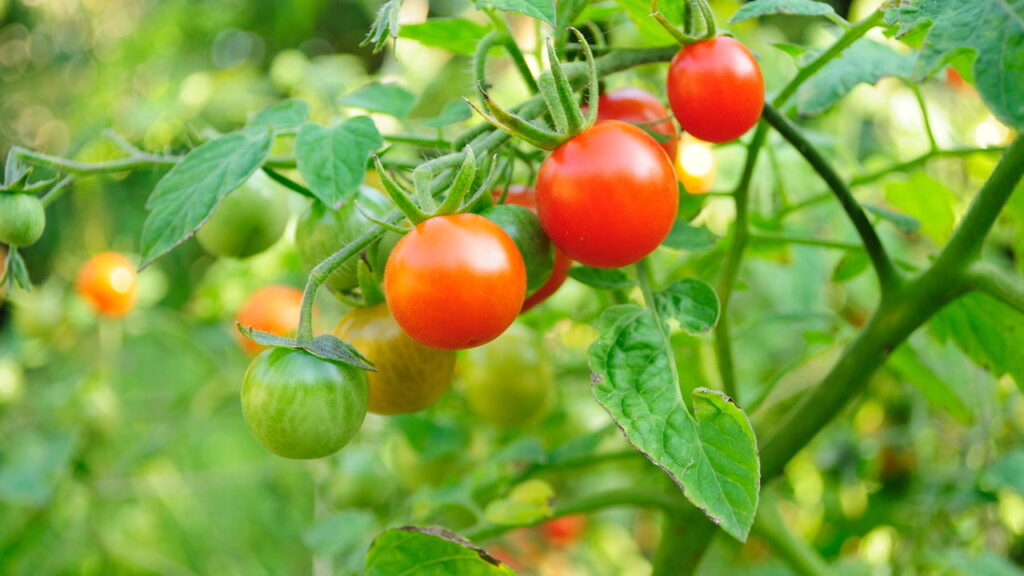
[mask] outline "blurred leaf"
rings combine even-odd
[[[926,365],[922,362],[917,353],[909,344],[903,344],[887,359],[887,366],[901,378],[918,388],[932,405],[943,410],[963,424],[971,424],[973,420],[973,415],[959,391],[952,383],[938,376]]]
[[[375,539],[368,553],[364,576],[394,576],[400,574],[423,576],[506,576],[516,574],[509,567],[483,550],[454,533],[439,527],[418,528],[409,526],[385,531]]]
[[[551,464],[556,464],[586,456],[592,454],[598,447],[603,439],[609,435],[611,428],[604,427],[587,434],[573,438],[552,450],[548,457]]]
[[[445,104],[438,117],[423,121],[424,125],[435,128],[441,128],[472,117],[472,112],[468,105],[462,100],[456,100]]]
[[[921,223],[920,232],[929,238],[938,246],[944,245],[953,231],[955,220],[954,208],[957,201],[955,193],[940,182],[921,171],[911,174],[909,181],[896,181],[885,184],[886,201]]]
[[[260,345],[304,350],[320,359],[337,362],[369,371],[376,370],[369,361],[351,345],[332,335],[323,335],[317,336],[310,340],[301,340],[283,337],[266,332],[261,331],[236,323],[237,328],[242,335]]]
[[[943,69],[950,61],[966,52],[977,56],[974,65],[974,76],[976,87],[987,105],[1002,122],[1019,130],[1024,129],[1024,110],[1020,96],[1024,91],[1024,4],[1019,0],[903,0],[889,5],[886,11],[886,23],[898,26],[897,38],[927,30],[914,72],[915,79],[920,81]]]
[[[677,220],[669,234],[662,243],[662,245],[670,248],[684,250],[698,250],[707,248],[713,246],[718,238],[711,232],[705,228],[697,227],[692,226],[685,221],[681,219]]]
[[[26,265],[17,247],[12,246],[7,248],[7,252],[4,262],[3,274],[0,277],[0,287],[7,285],[12,287],[15,286],[27,291],[31,290],[31,281],[27,271]],[[0,295],[2,295],[3,290],[0,290]]]
[[[40,507],[48,502],[59,479],[68,469],[74,446],[73,438],[67,435],[44,437],[33,432],[19,437],[16,442],[5,443],[4,453],[0,457],[0,500],[12,505]]]
[[[741,7],[728,22],[733,24],[768,15],[774,15],[778,14],[810,16],[836,15],[835,11],[829,4],[815,0],[756,0]]]
[[[435,18],[420,24],[405,24],[401,30],[401,37],[416,41],[427,46],[442,48],[452,52],[471,55],[475,53],[477,44],[492,28],[466,19],[458,18]]]
[[[487,522],[497,525],[523,525],[535,522],[552,515],[552,503],[555,493],[551,485],[541,479],[530,479],[514,487],[506,497],[490,502],[485,509],[484,518]]]
[[[728,533],[742,542],[746,539],[756,513],[759,491],[760,469],[754,432],[746,416],[733,402],[717,391],[700,388],[692,391],[693,415],[688,411],[682,399],[663,334],[649,310],[633,305],[618,305],[605,310],[599,321],[599,339],[591,346],[589,354],[596,398],[614,419],[628,440],[675,481],[688,499]]]
[[[287,128],[302,125],[308,118],[310,110],[308,103],[300,100],[288,99],[263,108],[248,123],[248,127]]]
[[[393,417],[392,422],[404,435],[413,449],[426,458],[431,459],[443,456],[462,452],[466,447],[469,440],[465,430],[452,421],[412,414]]]
[[[832,281],[836,283],[841,283],[855,278],[869,268],[870,260],[865,252],[859,251],[847,251],[839,261],[833,271],[832,277]]]
[[[1020,344],[1024,335],[1024,317],[995,300],[981,294],[971,293],[951,303],[931,319],[930,324],[933,333],[943,342],[951,340],[975,362],[988,369],[997,376],[1009,374],[1024,391],[1024,354],[1020,354]]]
[[[696,218],[702,211],[709,195],[705,194],[691,194],[686,191],[680,182],[678,186],[680,194],[679,202],[678,217],[682,220],[689,222]]]
[[[1024,576],[1024,571],[1005,558],[995,553],[984,551],[977,553],[962,549],[946,550],[936,552],[935,559],[937,566],[932,567],[938,569],[937,573],[946,576]]]
[[[375,20],[372,24],[369,31],[359,46],[363,46],[372,44],[374,53],[378,52],[385,44],[388,36],[392,38],[398,38],[400,27],[399,17],[402,4],[402,0],[385,0],[378,11]]]
[[[720,307],[718,297],[714,289],[705,282],[694,279],[687,279],[675,282],[665,289],[655,294],[655,302],[660,315],[678,320],[683,330],[693,336],[697,336],[708,332],[717,324]]]
[[[191,151],[160,180],[146,203],[149,212],[143,227],[141,243],[141,270],[192,236],[195,232],[212,214],[224,197],[247,181],[268,156],[273,138],[269,130],[256,128],[231,133],[206,142]]]
[[[572,25],[588,5],[590,0],[556,0],[556,29],[563,30]]]
[[[627,276],[626,273],[618,269],[601,269],[582,266],[573,266],[566,271],[570,277],[582,283],[595,288],[607,290],[624,289],[636,286],[636,282]]]
[[[370,111],[390,115],[400,119],[406,118],[416,102],[416,96],[412,93],[397,83],[386,83],[372,82],[340,98],[339,103],[346,106],[364,109]]]
[[[874,84],[883,78],[890,77],[908,78],[912,74],[916,60],[914,54],[900,54],[887,45],[868,39],[862,39],[857,41],[843,52],[841,56],[829,62],[799,89],[796,99],[797,111],[804,116],[813,116],[826,112],[859,84],[863,83]]]
[[[791,43],[783,42],[774,42],[769,45],[789,55],[796,61],[802,56],[808,53],[808,49],[806,47]]]
[[[625,11],[640,33],[641,38],[653,45],[659,45],[675,40],[651,15],[650,0],[614,0],[618,5]],[[667,4],[671,7],[672,3],[661,2],[660,7],[664,13]],[[676,19],[674,23],[679,24],[681,19]],[[671,22],[671,15],[667,15]]]
[[[336,208],[348,201],[358,190],[365,176],[367,162],[372,152],[382,146],[383,140],[374,123],[369,117],[362,116],[349,119],[337,126],[329,128],[313,124],[305,124],[296,138],[295,153],[298,170],[315,196],[328,207]]]
[[[303,534],[303,542],[317,555],[349,558],[364,555],[378,527],[377,519],[372,512],[363,510],[344,510],[318,521]],[[357,565],[362,565],[361,557]]]
[[[903,214],[875,205],[864,203],[863,205],[866,210],[877,215],[897,228],[901,233],[909,235],[915,234],[921,226],[921,222],[910,216]]]
[[[995,461],[987,465],[979,479],[981,489],[990,493],[995,493],[1002,489],[1008,488],[1014,491],[1019,495],[1024,496],[1024,449],[1017,448],[1004,453]]]
[[[556,16],[555,3],[551,0],[476,0],[475,3],[477,8],[481,9],[489,5],[503,11],[512,11],[521,13],[544,22],[554,27]]]
[[[7,190],[12,188],[28,177],[28,166],[20,158],[16,153],[18,147],[11,147],[7,155],[4,172],[5,176],[3,189]]]

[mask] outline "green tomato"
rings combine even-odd
[[[289,216],[287,193],[262,172],[256,172],[246,183],[226,196],[213,214],[196,235],[198,242],[210,254],[225,258],[246,258],[265,251],[277,242],[285,231]]]
[[[337,209],[332,209],[319,202],[313,202],[300,218],[296,232],[296,246],[303,265],[310,270],[331,255],[371,227],[373,223],[366,219],[357,207],[376,218],[384,218],[392,208],[390,202],[385,195],[373,188],[363,185],[357,194],[349,201]],[[339,267],[326,281],[326,285],[335,292],[345,292],[358,286],[357,268],[358,256],[353,256]],[[373,248],[372,244],[366,251],[370,254]]]
[[[553,384],[551,368],[533,332],[519,324],[515,324],[503,334],[491,342],[480,347],[467,350],[463,366],[462,379],[469,404],[474,413],[497,426],[512,427],[524,424],[539,417],[547,406]]]
[[[368,406],[368,386],[365,372],[352,366],[320,359],[303,350],[270,347],[252,361],[245,375],[241,394],[243,415],[253,435],[270,451],[285,458],[302,459],[320,458],[337,452],[349,442],[362,425]]]
[[[521,206],[504,204],[488,208],[479,213],[503,229],[512,239],[522,254],[527,274],[527,293],[532,293],[546,283],[552,272],[554,261],[554,254],[551,242],[541,227],[540,220],[533,212]]]
[[[405,235],[390,230],[385,232],[381,238],[376,242],[368,252],[368,258],[371,269],[379,280],[383,282],[384,272],[388,258],[396,245]]]
[[[45,212],[40,200],[35,195],[20,193],[6,193],[0,192],[0,243],[16,246],[28,246],[34,244],[42,236],[45,226]]]

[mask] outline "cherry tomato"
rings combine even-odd
[[[559,517],[551,520],[541,525],[541,531],[550,543],[555,547],[563,548],[573,544],[582,536],[586,529],[587,524],[587,520],[586,516],[579,514],[573,514]]]
[[[666,86],[671,107],[682,129],[705,141],[719,143],[738,139],[758,122],[764,105],[764,82],[758,63],[747,47],[734,38],[721,36],[708,40],[698,42],[682,47],[670,64]]]
[[[76,283],[77,292],[87,301],[98,314],[111,317],[120,317],[128,313],[134,306],[137,294],[137,276],[136,269],[126,257],[116,252],[104,252],[95,255],[85,262],[78,272]]]
[[[287,193],[261,172],[256,172],[246,183],[226,196],[213,214],[195,235],[199,243],[209,254],[224,258],[247,258],[267,250],[281,238],[289,218]]]
[[[384,292],[389,307],[397,323],[410,337],[424,345],[445,349],[463,349],[481,345],[497,337],[513,322],[523,304],[526,288],[526,272],[522,257],[514,242],[500,227],[480,215],[467,213],[431,218],[420,223],[397,243],[388,260],[384,280]]]
[[[367,373],[369,384],[369,411],[378,414],[402,414],[420,411],[434,404],[448,388],[454,371],[455,351],[427,347],[413,340],[403,332],[392,317],[385,304],[379,304],[371,307],[351,309],[340,321],[335,330],[335,334],[352,345],[375,365],[376,371]]]
[[[664,136],[665,140],[659,142],[671,159],[676,157],[677,133],[669,112],[655,96],[644,90],[636,87],[624,87],[601,94],[599,98],[597,120],[618,120],[640,126],[644,129]]]
[[[521,206],[507,204],[488,207],[479,214],[492,221],[504,230],[515,243],[523,258],[527,276],[527,293],[531,293],[545,284],[551,275],[554,257],[550,240],[544,232],[535,213]]]
[[[16,246],[28,246],[34,244],[41,236],[45,227],[45,211],[39,198],[30,194],[20,193],[0,192],[0,243]]]
[[[245,375],[241,393],[243,415],[253,435],[270,451],[285,458],[309,459],[327,456],[339,450],[350,441],[362,425],[367,409],[368,386],[365,372],[352,366],[320,359],[303,350],[283,348],[271,348],[263,352],[252,361]]]
[[[390,202],[383,193],[367,186],[362,186],[358,193],[349,201],[337,209],[330,208],[319,202],[313,202],[299,219],[296,231],[296,247],[303,264],[308,271],[374,225],[362,215],[361,210],[377,218],[384,218],[391,209]],[[326,285],[336,293],[345,292],[358,286],[357,268],[358,258],[357,254],[345,262],[327,279]],[[367,248],[368,255],[375,250],[380,241]]]
[[[461,378],[470,407],[475,414],[494,425],[510,428],[522,425],[536,419],[544,412],[552,391],[552,376],[550,366],[532,331],[520,325],[514,325],[494,341],[466,353]]]
[[[671,161],[655,140],[639,128],[620,121],[607,120],[598,122],[591,128],[562,144],[543,161],[537,177],[536,198],[541,223],[551,240],[569,257],[589,266],[604,268],[621,267],[638,261],[656,249],[668,234],[676,218],[679,196]]]
[[[545,300],[557,291],[568,277],[567,272],[573,261],[559,249],[554,247],[554,260],[551,273],[545,284],[528,295],[523,305],[522,312],[527,311]],[[519,185],[510,185],[505,193],[504,203],[524,207],[536,213],[536,203],[534,191],[531,187]],[[492,194],[495,201],[499,201],[503,189],[495,189]]]
[[[290,286],[272,285],[262,288],[251,294],[240,309],[236,317],[237,322],[243,326],[285,337],[293,336],[298,327],[303,292]],[[238,340],[245,351],[251,355],[259,353],[264,347],[238,334]]]
[[[683,135],[680,144],[678,154],[675,158],[676,176],[687,192],[691,194],[704,194],[710,191],[716,175],[716,163],[711,146],[687,133]]]

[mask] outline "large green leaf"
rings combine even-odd
[[[701,388],[693,390],[693,414],[685,407],[670,359],[671,353],[653,315],[647,309],[632,305],[618,305],[605,310],[599,321],[599,338],[591,347],[589,353],[596,399],[609,413],[630,442],[648,458],[667,473],[682,489],[686,497],[735,538],[745,541],[755,516],[759,493],[760,468],[754,432],[744,412],[729,399],[717,391]]]
[[[343,105],[380,113],[390,115],[400,119],[406,118],[416,103],[416,96],[400,85],[393,83],[381,83],[375,82],[366,85],[340,98],[339,103]]]
[[[999,119],[1018,130],[1024,129],[1024,51],[1024,0],[898,0],[886,10],[886,23],[898,26],[898,37],[927,29],[915,71],[916,79],[923,79],[938,71],[953,59],[966,53],[975,55],[974,74],[977,89],[985,102]]]
[[[953,231],[955,220],[954,209],[957,201],[955,193],[939,181],[920,171],[912,174],[909,180],[891,182],[885,185],[886,199],[888,203],[920,222],[920,232],[929,238],[938,246],[944,245]]]
[[[269,153],[272,141],[271,132],[263,127],[228,134],[207,142],[194,149],[161,179],[147,201],[146,207],[150,211],[144,223],[141,242],[142,268],[188,239],[211,215],[226,195],[240,186],[261,166]]]
[[[714,289],[706,283],[695,279],[685,279],[674,283],[655,295],[656,306],[662,316],[676,319],[684,331],[692,335],[699,335],[710,331],[717,323],[719,317],[720,307],[719,300]]]
[[[452,52],[467,54],[473,54],[479,41],[488,33],[491,28],[466,19],[456,18],[440,18],[428,20],[420,24],[407,24],[401,28],[401,37],[416,41],[427,46],[442,48]]]
[[[476,0],[476,7],[481,8],[491,5],[500,10],[518,12],[542,21],[552,26],[555,26],[556,16],[556,12],[554,0]]]
[[[835,11],[829,4],[816,0],[756,0],[741,7],[729,21],[731,23],[736,23],[763,16],[780,14],[810,16],[836,15]]]
[[[354,195],[363,181],[368,159],[371,153],[384,143],[372,119],[364,116],[349,119],[336,127],[329,128],[307,123],[300,131],[296,139],[295,150],[298,170],[315,196],[326,205],[334,207],[341,205]]]
[[[1024,391],[1024,356],[1020,350],[1020,344],[1024,339],[1024,317],[995,300],[981,294],[971,293],[945,307],[940,313],[933,317],[930,324],[933,331],[942,341],[951,340],[973,360],[998,376],[1009,374]]]
[[[823,113],[827,111],[859,84],[863,83],[874,84],[885,77],[897,77],[906,78],[912,75],[916,61],[914,54],[900,54],[891,47],[873,40],[861,39],[849,47],[842,55],[827,64],[798,90],[796,101],[797,110],[801,115],[811,116]]]
[[[480,548],[463,539],[456,534],[438,527],[403,527],[385,531],[374,540],[366,558],[365,576],[389,576],[404,575],[427,576],[506,576],[516,574],[509,567]]]

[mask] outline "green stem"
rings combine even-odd
[[[652,561],[652,576],[689,576],[697,571],[702,557],[710,545],[713,538],[718,532],[715,525],[694,506],[687,506],[681,513],[667,514],[663,518],[661,543]]]
[[[917,83],[907,82],[917,102],[921,112],[923,122],[929,143],[929,149],[932,153],[939,149],[929,116],[927,106],[920,89]]]
[[[990,296],[1009,306],[1020,313],[1024,314],[1024,282],[1019,277],[1011,276],[991,264],[983,262],[976,262],[967,271],[967,280],[971,288]]]
[[[269,178],[287,188],[300,194],[316,200],[316,196],[312,191],[298,183],[288,178],[271,168],[264,166],[263,171]]]
[[[485,11],[488,16],[494,25],[499,40],[511,58],[521,77],[532,94],[538,94],[538,85],[521,50],[516,42],[511,30],[505,18],[492,9]]]
[[[430,148],[446,150],[451,148],[451,142],[444,139],[427,137],[414,134],[389,134],[383,136],[384,141],[388,142],[413,145],[426,148]]]
[[[650,268],[650,264],[646,258],[636,262],[638,280],[642,293],[645,306],[649,310],[662,337],[666,350],[672,350],[671,341],[664,322],[659,312],[653,292]],[[680,384],[674,354],[667,354],[671,374],[675,388],[680,395],[679,401],[683,402],[681,395]]]
[[[797,235],[781,233],[763,233],[751,232],[748,237],[753,240],[820,247],[840,250],[853,251],[864,251],[863,245],[858,243],[837,241]]]
[[[769,544],[780,558],[796,573],[803,576],[827,576],[833,572],[821,555],[804,541],[790,531],[780,513],[774,497],[767,490],[763,495],[756,520],[752,530]]]
[[[853,188],[874,182],[894,173],[905,173],[922,166],[932,159],[946,157],[961,157],[981,153],[1002,153],[1006,149],[1002,147],[993,147],[991,148],[963,148],[943,150],[935,150],[927,152],[911,160],[897,164],[866,174],[851,179],[849,185]]]
[[[49,155],[22,148],[16,148],[15,156],[31,164],[51,169],[55,171],[79,175],[110,173],[156,168],[171,167],[183,158],[178,156],[161,156],[148,154],[95,163],[80,162]]]
[[[60,198],[70,187],[73,181],[73,176],[67,176],[58,182],[42,197],[41,202],[42,206],[45,208],[52,204],[56,200]]]

